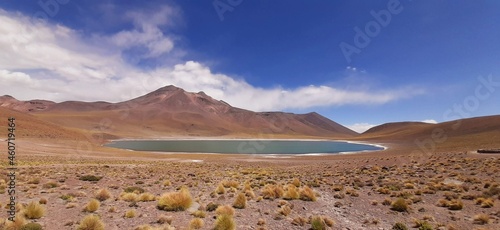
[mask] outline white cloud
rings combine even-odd
[[[428,119],[421,121],[421,122],[433,124],[437,124],[438,122],[436,120],[432,119]]]
[[[170,25],[178,12],[168,7],[163,7],[159,14],[149,14],[142,12],[133,12],[126,14],[134,25],[133,29],[121,31],[113,35],[107,36],[96,34],[85,36],[70,28],[45,22],[35,22],[18,13],[11,13],[0,9],[1,32],[0,41],[0,94],[8,94],[23,100],[39,98],[57,101],[70,100],[96,101],[103,100],[114,102],[131,99],[170,84],[195,92],[203,91],[215,98],[223,100],[237,107],[260,111],[294,109],[302,109],[321,106],[360,105],[373,105],[382,104],[421,94],[422,90],[409,87],[389,90],[349,90],[330,86],[312,85],[293,88],[274,87],[270,88],[254,87],[242,79],[211,71],[209,67],[195,61],[189,61],[172,66],[163,65],[151,70],[143,70],[124,60],[124,51],[133,47],[140,46],[148,49],[143,58],[150,58],[170,54],[175,47],[170,35],[166,35],[160,27]]]
[[[365,123],[356,123],[356,124],[345,126],[348,128],[359,133],[362,133],[373,127],[378,126],[376,125]]]
[[[168,6],[163,6],[153,12],[143,12],[139,11],[129,12],[127,16],[133,23],[135,28],[132,30],[122,31],[111,37],[112,42],[121,48],[128,49],[136,47],[142,47],[147,48],[148,52],[143,55],[144,58],[154,58],[170,52],[174,47],[174,43],[173,39],[165,35],[160,27],[167,25],[171,25],[178,13],[176,9]]]

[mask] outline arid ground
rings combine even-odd
[[[500,160],[497,155],[478,154],[471,151],[455,151],[434,153],[426,155],[408,154],[404,147],[392,144],[389,150],[377,152],[334,156],[294,156],[280,158],[246,155],[142,153],[111,149],[95,146],[84,155],[77,151],[78,144],[73,141],[54,141],[31,139],[17,140],[18,149],[17,208],[18,222],[32,222],[40,224],[45,229],[94,229],[90,228],[79,228],[84,217],[96,214],[107,229],[214,229],[222,215],[233,221],[237,229],[311,229],[342,229],[391,229],[395,223],[401,223],[413,229],[499,229],[500,225]],[[179,192],[185,186],[193,201],[189,208],[172,211],[164,210],[160,206],[166,193]],[[3,220],[7,217],[7,173],[3,172],[0,180],[1,206],[5,211],[0,214]],[[214,207],[225,205],[231,207],[235,206],[233,215],[228,215]],[[235,202],[242,195],[247,202]],[[0,149],[6,149],[6,142],[1,142]],[[2,158],[2,165],[6,165],[6,160]]]

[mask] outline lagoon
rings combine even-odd
[[[117,140],[107,144],[104,146],[137,151],[171,152],[194,153],[211,153],[234,154],[334,154],[354,152],[383,150],[384,148],[380,146],[342,141],[310,140]]]

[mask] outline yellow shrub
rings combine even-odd
[[[243,193],[239,193],[236,198],[233,204],[233,206],[234,208],[243,209],[246,207],[247,200],[245,194]]]
[[[34,202],[29,203],[27,207],[26,207],[24,211],[24,215],[29,219],[38,219],[42,217],[45,213],[45,210],[43,206],[37,202],[36,202],[32,201]]]
[[[316,201],[317,199],[315,193],[310,187],[306,186],[304,186],[300,191],[300,199],[306,201]]]
[[[86,207],[85,205],[84,211],[89,212],[94,212],[98,210],[100,206],[100,202],[99,201],[95,199],[90,199],[92,200],[87,203]]]
[[[184,187],[178,192],[172,192],[164,194],[159,198],[157,207],[161,210],[170,211],[183,211],[187,209],[192,205],[193,201],[192,197],[189,191],[186,187]]]
[[[215,223],[214,230],[234,230],[236,229],[236,225],[232,215],[219,215],[216,220]]]
[[[194,218],[196,219],[192,219],[189,224],[189,229],[200,229],[204,226],[204,222],[203,220],[199,218]]]
[[[87,215],[80,223],[78,227],[77,226],[77,230],[103,230],[105,229],[105,225],[104,224],[97,215]]]

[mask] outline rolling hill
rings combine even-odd
[[[368,130],[354,139],[383,142],[395,142],[412,146],[421,149],[442,149],[451,150],[464,149],[475,150],[481,148],[500,148],[500,114],[493,116],[489,116],[469,118],[435,124],[431,124],[419,122],[405,122],[389,123],[374,127]]]

